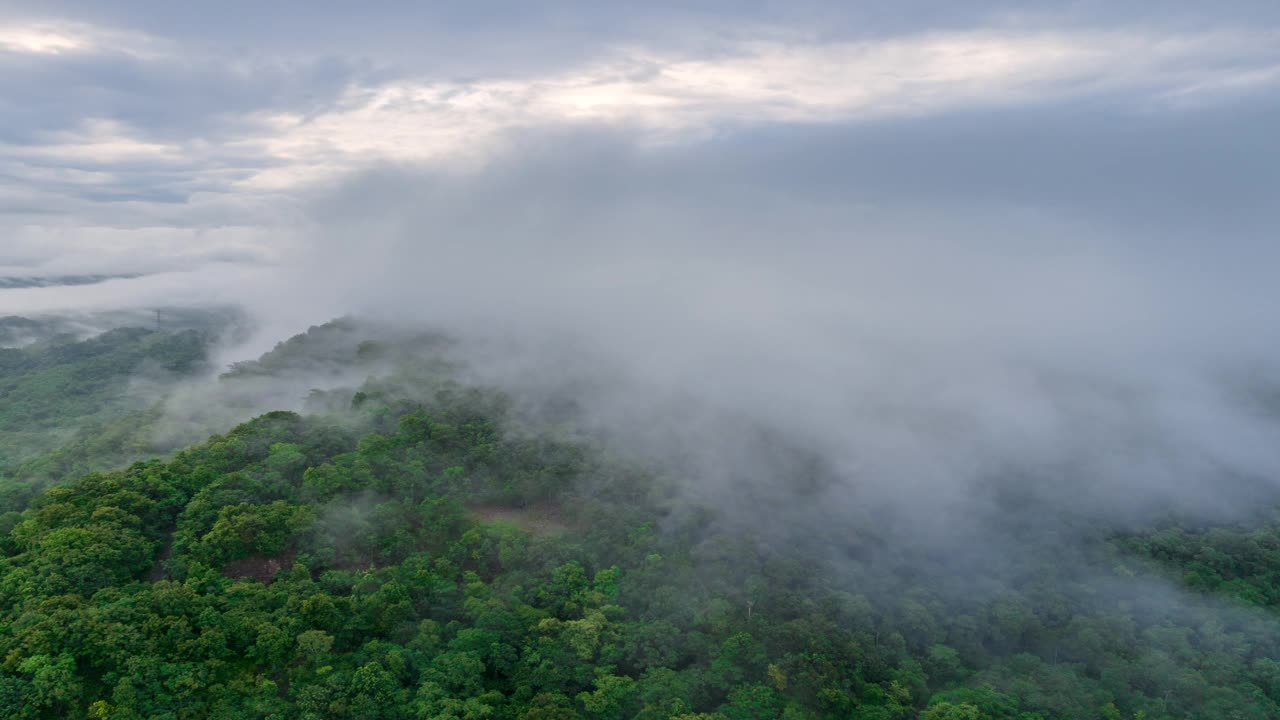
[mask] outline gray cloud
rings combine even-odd
[[[995,499],[1014,489],[1071,512],[1126,521],[1173,508],[1202,515],[1240,512],[1280,473],[1279,419],[1237,396],[1274,384],[1279,336],[1265,310],[1277,298],[1265,268],[1275,266],[1276,250],[1257,241],[1270,219],[1263,204],[1239,204],[1241,234],[1180,223],[1177,201],[1199,182],[1207,196],[1229,196],[1216,173],[1145,193],[1163,195],[1171,213],[1151,218],[1152,204],[1098,203],[1100,197],[1131,192],[1128,175],[1076,171],[1095,186],[1069,194],[1070,178],[1023,170],[1027,158],[952,154],[944,171],[971,184],[924,178],[942,148],[917,145],[919,128],[887,126],[869,134],[822,129],[655,151],[610,133],[531,134],[512,142],[524,150],[468,175],[413,166],[385,168],[342,183],[314,198],[315,225],[297,257],[277,327],[354,309],[385,321],[454,331],[477,378],[511,389],[534,408],[562,392],[576,399],[586,423],[648,459],[680,458],[695,491],[756,519],[762,507],[784,524],[811,510],[895,518],[917,538],[945,537],[993,511]],[[803,502],[777,483],[776,442],[819,460],[828,486]],[[1030,151],[1047,168],[1068,167],[1087,141],[1049,151],[1034,133],[1004,148]],[[1206,128],[1194,123],[1154,132],[1145,140],[1157,146],[1195,140]],[[919,193],[892,192],[876,179],[894,174],[922,179]],[[1106,118],[1097,122],[1098,154],[1113,146]],[[859,163],[858,152],[873,146],[880,162]],[[763,456],[758,434],[776,438]]]
[[[662,3],[625,7],[578,4],[387,5],[384,12],[322,4],[235,4],[208,9],[141,2],[11,4],[0,16],[0,108],[8,120],[0,133],[0,197],[13,225],[48,224],[52,215],[86,225],[277,225],[260,211],[263,206],[288,206],[304,188],[375,161],[413,158],[456,164],[461,156],[504,152],[492,143],[510,129],[589,124],[616,127],[663,141],[752,133],[763,139],[801,123],[863,126],[861,158],[874,163],[885,117],[919,128],[900,141],[947,148],[924,184],[1008,194],[1023,186],[1015,176],[986,186],[948,176],[947,167],[966,165],[979,154],[1009,155],[994,127],[1036,137],[1056,148],[1078,130],[1054,116],[1064,108],[1069,116],[1124,107],[1173,123],[1208,106],[1261,140],[1262,113],[1249,109],[1274,93],[1280,62],[1274,50],[1275,14],[1264,4],[1237,3],[1231,12],[1205,13],[1192,3],[1120,11],[1098,2],[1047,5],[919,3],[915,11],[826,3]],[[1077,141],[1093,146],[1061,159],[1064,179],[1074,182],[1095,162],[1098,173],[1130,172],[1138,185],[1166,168],[1160,149],[1144,139],[1152,119],[1113,116],[1123,124]],[[900,158],[876,183],[882,193],[903,192],[904,172],[916,193],[920,174]],[[1236,142],[1242,162],[1267,157]]]
[[[376,50],[410,56],[438,58],[483,66],[518,58],[538,64],[572,58],[583,49],[623,40],[689,37],[690,30],[727,32],[734,25],[751,24],[836,37],[865,37],[935,29],[952,29],[996,22],[1014,23],[1049,22],[1059,26],[1137,24],[1192,27],[1233,22],[1244,25],[1273,24],[1280,19],[1280,11],[1269,0],[1233,0],[1210,7],[1195,0],[1119,4],[1102,0],[1052,0],[1045,2],[1006,0],[958,3],[936,0],[852,4],[830,0],[669,1],[634,4],[603,4],[579,0],[527,3],[502,0],[433,3],[379,2],[357,8],[346,3],[287,0],[266,6],[249,0],[234,0],[214,6],[177,5],[159,0],[16,0],[8,4],[10,16],[60,16],[138,28],[148,33],[248,48],[271,46],[294,52],[328,48],[370,53]],[[506,38],[507,46],[476,45],[477,38]]]
[[[1280,93],[1274,3],[1125,5],[926,2],[887,10],[809,3],[664,3],[621,9],[603,4],[400,6],[387,15],[323,4],[221,4],[216,11],[164,3],[14,4],[2,20],[21,30],[37,17],[54,39],[18,35],[0,55],[0,102],[12,119],[0,133],[0,265],[23,265],[25,274],[103,271],[153,273],[85,288],[0,292],[5,312],[173,302],[247,302],[263,317],[262,343],[347,311],[459,333],[476,376],[511,387],[535,408],[552,387],[582,387],[582,419],[640,453],[684,457],[707,482],[693,491],[754,488],[735,497],[769,506],[781,489],[767,482],[780,461],[752,451],[761,432],[820,462],[830,484],[813,501],[827,509],[980,515],[1011,476],[1037,478],[1035,492],[1071,507],[1128,516],[1165,506],[1231,511],[1248,502],[1243,487],[1280,470],[1275,419],[1238,400],[1241,384],[1274,382],[1280,335],[1272,319],[1279,148],[1271,127]]]
[[[226,55],[139,57],[118,48],[107,47],[51,55],[9,52],[0,55],[0,98],[7,119],[0,142],[37,143],[50,132],[76,129],[83,118],[108,118],[142,130],[154,138],[199,136],[213,140],[243,131],[244,114],[272,109],[289,109],[308,113],[328,106],[347,83],[359,76],[359,68],[336,58],[321,57],[302,63],[234,58]]]

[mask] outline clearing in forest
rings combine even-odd
[[[519,507],[495,505],[471,505],[466,508],[482,522],[490,522],[501,521],[510,523],[534,535],[548,535],[562,532],[567,529],[560,506],[553,503],[542,503]]]

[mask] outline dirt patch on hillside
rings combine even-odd
[[[233,561],[222,570],[222,575],[235,579],[253,579],[268,585],[280,570],[292,567],[296,554],[296,550],[289,550],[277,556],[271,557],[256,555]]]
[[[534,535],[549,535],[565,531],[568,527],[562,516],[561,507],[556,504],[547,503],[520,507],[489,505],[470,505],[466,509],[482,522],[493,522],[497,521],[508,522]]]

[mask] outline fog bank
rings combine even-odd
[[[745,142],[653,149],[606,133],[518,137],[517,151],[478,170],[459,172],[412,166],[382,167],[317,192],[312,227],[271,285],[245,292],[272,329],[349,312],[404,328],[444,330],[457,337],[472,378],[510,391],[533,412],[570,401],[582,423],[622,449],[660,463],[678,458],[691,492],[782,516],[815,508],[894,514],[926,536],[987,519],[996,499],[1019,493],[1081,515],[1123,523],[1171,510],[1220,519],[1247,511],[1280,477],[1276,391],[1277,329],[1265,310],[1277,297],[1263,269],[1280,257],[1248,226],[1225,236],[1187,224],[1142,230],[1139,214],[1110,219],[1097,212],[1094,188],[1063,196],[1056,182],[1023,189],[1019,201],[975,197],[965,188],[923,190],[921,198],[887,197],[858,159],[867,152],[855,137],[783,138],[762,149]],[[772,449],[790,447],[822,468],[822,488],[799,500]],[[903,151],[907,166],[947,145]],[[988,173],[999,173],[1000,157],[981,159]]]

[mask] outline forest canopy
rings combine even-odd
[[[68,445],[76,462],[15,465],[49,472],[43,489],[24,500],[8,488],[9,508],[0,521],[0,707],[12,718],[614,718],[1026,720],[1116,718],[1269,718],[1280,716],[1279,523],[1209,527],[1176,523],[1139,530],[1101,529],[1081,543],[1042,549],[1001,572],[995,590],[946,571],[946,557],[878,550],[875,528],[814,527],[793,543],[772,543],[680,491],[679,480],[626,461],[578,434],[518,422],[503,392],[456,382],[447,362],[407,353],[356,388],[327,391],[323,411],[269,412],[186,449],[126,466],[119,447],[99,448],[84,418],[120,416],[120,385],[144,361],[181,373],[202,360],[198,335],[128,329],[81,341],[5,351],[4,440],[20,443],[14,427],[79,427]],[[316,328],[222,377],[222,383],[324,363],[353,365],[396,354],[347,323]],[[164,420],[158,409],[141,408],[129,423],[133,432]],[[1025,528],[1028,547],[1043,541]]]

